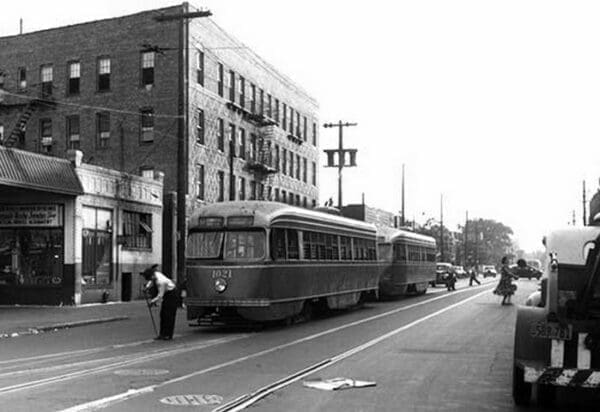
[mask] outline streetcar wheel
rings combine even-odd
[[[513,400],[516,405],[527,405],[530,400],[532,391],[532,387],[531,383],[525,382],[524,379],[524,370],[515,365],[513,367]]]
[[[551,385],[543,385],[539,384],[537,387],[537,402],[539,406],[546,407],[551,407],[554,403],[556,396],[556,387]]]

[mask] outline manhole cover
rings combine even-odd
[[[168,370],[160,369],[123,369],[121,370],[117,370],[113,373],[120,376],[154,376],[168,374],[169,372]]]
[[[193,406],[212,405],[221,404],[223,400],[222,396],[211,394],[192,394],[190,395],[176,395],[167,397],[160,399],[160,402],[164,404],[178,406]]]

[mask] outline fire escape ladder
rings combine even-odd
[[[31,100],[25,107],[21,113],[15,125],[11,131],[3,141],[0,141],[0,145],[8,147],[13,147],[22,137],[26,129],[28,122],[36,108],[36,100]]]

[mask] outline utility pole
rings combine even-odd
[[[443,226],[444,228],[443,221],[443,194],[441,194],[440,199],[440,259],[443,263],[444,261],[444,239]]]
[[[583,225],[586,226],[587,224],[587,211],[586,192],[586,183],[584,179],[583,181],[582,199],[583,207]]]
[[[464,259],[463,266],[466,267],[467,265],[467,259],[468,245],[467,247],[468,239],[468,209],[466,212],[466,217],[464,231]]]
[[[402,177],[401,198],[401,220],[400,225],[402,228],[405,224],[405,166],[406,165],[402,164]]]
[[[178,120],[177,184],[177,281],[182,282],[185,278],[185,267],[187,223],[186,219],[187,211],[188,165],[189,121],[187,110],[189,106],[189,43],[189,19],[203,17],[208,17],[213,14],[209,11],[200,11],[190,12],[189,3],[185,2],[181,4],[181,13],[169,15],[159,15],[153,18],[158,22],[179,21],[178,68]]]
[[[572,212],[572,225],[575,226],[576,224],[576,213],[574,209]]]
[[[338,149],[323,150],[327,155],[328,161],[326,167],[338,167],[338,208],[341,210],[343,204],[342,199],[342,171],[344,167],[356,167],[356,155],[357,149],[344,149],[343,144],[343,128],[357,126],[357,123],[351,123],[345,122],[344,124],[341,120],[337,123],[327,123],[322,126],[325,128],[330,128],[337,127],[339,131],[339,142]],[[346,165],[345,158],[345,152],[349,153],[349,163]],[[338,155],[338,161],[335,165],[334,156],[336,152]]]

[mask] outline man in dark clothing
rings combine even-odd
[[[477,273],[475,269],[473,268],[471,268],[469,272],[470,277],[469,282],[469,286],[473,286],[473,282],[475,282],[479,285],[481,284],[479,280],[477,278]]]
[[[157,295],[150,300],[150,305],[157,305],[158,301],[161,300],[160,321],[160,333],[154,340],[171,340],[173,336],[177,309],[179,304],[179,299],[175,283],[163,274],[158,271],[158,265],[155,265],[143,272],[144,278],[148,281],[146,285],[145,290],[155,287],[157,291]]]

